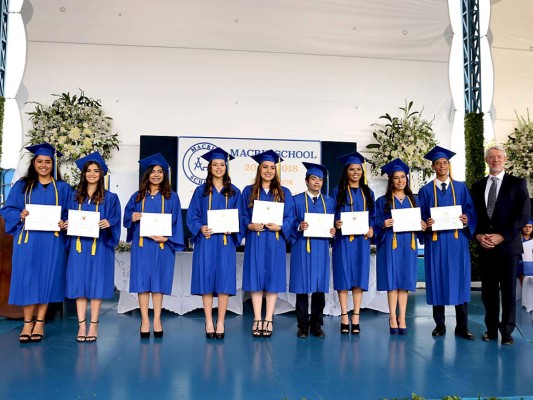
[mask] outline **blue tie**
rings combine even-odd
[[[442,187],[442,191],[443,195],[446,195],[447,189],[446,183],[442,183],[441,186]]]

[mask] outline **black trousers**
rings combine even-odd
[[[316,292],[311,294],[311,315],[309,315],[309,294],[296,294],[296,309],[298,328],[305,329],[317,327],[321,327],[323,324],[323,312],[325,305],[325,294],[321,292]]]
[[[488,332],[496,334],[498,330],[504,335],[510,335],[513,331],[516,325],[516,289],[517,269],[520,255],[512,255],[506,254],[496,248],[492,250],[480,250],[480,270],[482,286],[482,299],[485,310],[485,324]],[[500,298],[501,300],[501,320],[500,317]]]
[[[462,303],[464,304],[455,305],[456,321],[456,329],[459,331],[466,331],[468,328],[468,303]],[[438,305],[433,307],[433,318],[437,326],[445,326],[445,305]]]

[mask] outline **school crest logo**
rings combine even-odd
[[[182,167],[186,176],[189,180],[197,185],[201,185],[205,182],[205,178],[207,174],[207,170],[208,162],[202,158],[202,155],[218,146],[208,142],[200,142],[190,147],[185,153],[182,162]]]

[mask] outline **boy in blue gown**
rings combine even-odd
[[[449,160],[456,154],[437,145],[424,157],[432,162],[432,167],[436,174],[436,178],[424,186],[419,193],[419,198],[422,210],[422,219],[428,223],[428,229],[425,238],[425,266],[427,303],[433,305],[433,316],[436,326],[432,332],[432,336],[442,336],[446,333],[444,305],[454,305],[456,312],[456,322],[455,335],[468,340],[476,339],[468,330],[468,302],[470,301],[471,271],[469,243],[476,226],[476,216],[472,199],[466,185],[462,182],[456,181],[451,178]],[[440,231],[436,232],[431,230],[434,221],[431,217],[430,209],[434,207],[455,206],[459,204],[462,208],[461,220],[463,229]]]
[[[304,166],[307,168],[306,179],[307,191],[294,196],[295,209],[296,217],[292,225],[291,244],[290,278],[289,291],[296,294],[296,310],[298,326],[297,337],[302,338],[307,337],[309,330],[316,337],[326,336],[322,329],[323,321],[323,310],[325,306],[325,295],[329,290],[330,268],[330,238],[304,237],[304,231],[310,226],[305,220],[305,213],[312,213],[335,214],[335,203],[332,197],[322,195],[321,191],[324,179],[328,173],[327,168],[323,165],[304,162]],[[311,315],[309,316],[309,294],[311,292]],[[333,238],[335,229],[332,225],[330,232]]]

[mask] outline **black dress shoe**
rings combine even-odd
[[[475,336],[467,329],[465,330],[460,329],[456,329],[455,332],[455,336],[457,336],[467,340],[475,340]]]
[[[155,331],[154,329],[154,338],[162,338],[163,336],[163,330],[159,331]]]
[[[297,333],[297,337],[300,338],[304,338],[308,337],[308,329],[306,328],[299,328]]]
[[[497,333],[491,333],[488,331],[486,331],[482,336],[482,341],[486,341],[487,342],[497,340],[498,336]]]
[[[446,327],[444,325],[438,326],[440,325],[437,325],[432,332],[432,336],[436,337],[445,335],[446,331]]]
[[[325,333],[324,332],[321,328],[321,327],[310,328],[312,329],[310,331],[312,335],[316,337],[323,338],[325,337]]]
[[[501,344],[504,345],[512,345],[514,344],[514,340],[512,336],[510,335],[503,335],[502,337]]]

